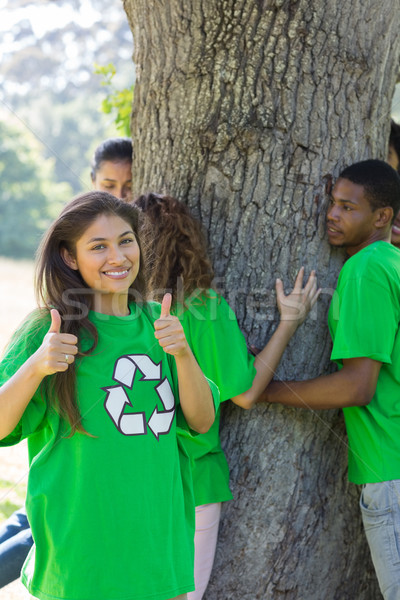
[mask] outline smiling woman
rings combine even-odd
[[[139,209],[107,193],[95,190],[77,197],[66,206],[45,235],[38,253],[37,291],[43,307],[28,317],[13,337],[0,366],[0,444],[8,447],[27,437],[31,461],[26,506],[35,544],[24,564],[21,580],[36,599],[146,600],[149,596],[158,600],[186,599],[186,593],[194,588],[193,571],[194,504],[187,455],[179,455],[178,429],[191,437],[191,430],[203,433],[212,425],[220,398],[214,385],[205,379],[191,351],[179,319],[170,314],[171,296],[167,294],[161,304],[144,302],[145,282],[139,232]],[[111,552],[116,544],[121,552]],[[150,529],[158,535],[147,536]]]
[[[70,268],[79,272],[86,285],[94,291],[93,300],[93,309],[104,314],[123,316],[129,314],[128,301],[128,293],[138,274],[140,261],[140,250],[134,232],[127,222],[117,216],[102,214],[86,230],[83,235],[76,243],[74,253],[69,252],[66,248],[62,249],[63,258]]]

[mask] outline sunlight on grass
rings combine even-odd
[[[26,315],[35,307],[33,288],[33,262],[27,261],[18,261],[7,258],[0,257],[0,354],[4,348],[13,332]],[[8,518],[13,512],[24,504],[26,494],[27,478],[27,454],[26,441],[16,446],[9,448],[5,447],[0,449],[0,522]]]
[[[8,500],[4,502],[0,502],[0,514],[1,520],[4,520],[11,516],[12,513],[19,509],[21,505],[20,503],[16,504],[12,503],[12,502]]]
[[[18,261],[2,257],[0,257],[0,354],[13,332],[26,315],[32,311],[36,304],[34,299],[33,282],[33,262],[27,261]]]
[[[2,479],[0,479],[0,490],[2,489],[6,489],[11,488],[15,485],[15,490],[17,494],[21,495],[22,498],[24,498],[26,493],[26,484],[18,483],[20,484],[15,484],[15,482]]]

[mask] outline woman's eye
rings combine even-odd
[[[133,238],[126,238],[120,242],[122,243],[120,244],[125,244],[132,243],[136,240]]]

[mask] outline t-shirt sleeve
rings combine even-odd
[[[364,357],[385,363],[391,363],[391,356],[397,330],[399,317],[397,307],[398,303],[393,301],[391,290],[372,280],[365,277],[361,278],[354,277],[348,280],[332,299],[332,314],[330,320],[331,331],[334,340],[331,359],[340,364],[343,359]]]
[[[49,327],[50,320],[44,319],[38,320],[37,314],[33,314],[28,317],[14,334],[0,362],[0,387],[6,383],[18,370],[24,363],[39,347]],[[0,441],[0,446],[7,446],[15,444],[19,442],[38,430],[43,422],[47,407],[39,387],[27,406],[19,422],[13,431],[7,436]]]
[[[180,404],[179,395],[178,379],[175,362],[172,355],[168,355],[168,359],[172,375],[173,381],[174,394],[177,406],[177,426],[181,433],[187,433],[192,436],[197,436],[199,433],[191,429],[187,423]],[[213,381],[206,377],[205,378],[211,390],[216,416],[219,409],[220,403],[220,395],[218,387]]]
[[[220,393],[220,402],[225,401],[242,393],[250,388],[256,373],[254,365],[254,357],[248,353],[246,341],[240,329],[235,315],[224,298],[211,291],[209,297],[203,296],[202,304],[198,302],[189,305],[184,314],[183,321],[186,336],[194,354],[205,376],[215,383]]]

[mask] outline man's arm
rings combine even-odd
[[[260,395],[272,379],[290,339],[301,324],[319,297],[320,291],[317,287],[316,274],[312,271],[303,289],[304,266],[298,273],[292,293],[285,297],[282,280],[277,279],[276,284],[276,292],[277,302],[281,318],[278,326],[268,343],[257,355],[254,364],[256,372],[252,385],[248,390],[232,398],[233,402],[245,409],[251,409],[259,400]]]
[[[382,363],[368,358],[354,358],[343,360],[343,369],[332,374],[305,381],[271,382],[259,398],[258,402],[266,401],[272,403],[277,403],[289,406],[307,408],[315,410],[367,405],[374,395],[380,370]]]

